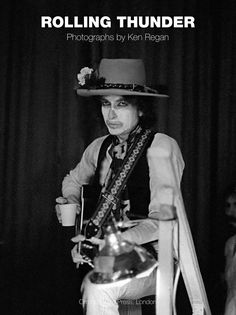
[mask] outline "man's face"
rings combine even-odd
[[[139,121],[139,117],[143,114],[137,109],[137,107],[126,101],[122,96],[111,95],[102,97],[101,101],[102,109],[102,114],[106,125],[108,129],[110,134],[115,135],[121,140],[126,140],[129,134],[137,125]]]
[[[226,201],[225,214],[228,216],[230,225],[236,227],[236,194],[232,194],[234,195],[229,196]]]

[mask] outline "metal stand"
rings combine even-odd
[[[159,266],[157,274],[156,295],[156,315],[172,315],[173,313],[172,301],[173,297],[173,282],[174,276],[173,267],[174,259],[173,255],[175,253],[180,265],[180,268],[184,281],[192,308],[192,315],[211,315],[211,313],[204,285],[200,271],[193,241],[190,229],[184,207],[183,202],[181,198],[181,194],[177,194],[174,203],[175,205],[177,218],[170,221],[160,221],[159,230]]]
[[[173,285],[174,271],[173,264],[174,260],[173,259],[173,231],[175,224],[175,220],[173,221],[160,221],[159,230],[159,253],[158,258],[159,266],[157,270],[156,293],[156,314],[167,315],[172,315],[172,307]]]

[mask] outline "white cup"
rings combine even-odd
[[[60,204],[59,207],[61,214],[61,218],[62,226],[74,226],[75,224],[76,217],[77,211],[79,208],[78,204]]]

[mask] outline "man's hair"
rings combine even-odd
[[[138,110],[140,110],[143,114],[140,118],[140,125],[145,128],[149,128],[153,126],[155,124],[156,120],[156,114],[154,108],[154,99],[153,97],[139,96],[123,96],[124,99],[131,104],[135,106],[137,106]]]
[[[154,107],[154,101],[155,101],[154,97],[139,96],[127,95],[122,95],[122,96],[126,101],[134,106],[137,106],[138,110],[140,110],[143,114],[140,118],[140,122],[139,120],[140,125],[144,128],[149,128],[153,127],[156,121],[156,115]],[[99,96],[101,97],[95,97],[95,102],[99,107],[100,109],[101,102],[101,98],[103,97]],[[101,111],[99,111],[98,115],[101,116]]]

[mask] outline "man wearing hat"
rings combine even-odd
[[[164,134],[151,132],[150,129],[154,121],[153,98],[168,97],[146,86],[145,70],[143,61],[139,59],[102,59],[99,66],[98,75],[92,68],[83,68],[78,76],[78,86],[77,91],[78,95],[87,97],[94,96],[98,97],[100,102],[102,115],[109,134],[94,140],[86,149],[79,163],[64,179],[62,185],[62,197],[57,198],[57,203],[80,203],[81,189],[83,185],[94,183],[100,187],[102,193],[106,192],[114,177],[125,168],[125,162],[132,170],[127,177],[118,199],[110,214],[118,220],[126,220],[131,217],[137,217],[147,218],[137,225],[121,233],[124,240],[140,245],[156,241],[158,228],[158,219],[160,215],[161,206],[168,198],[166,192],[170,186],[174,194],[180,192],[180,183],[184,167],[184,162],[179,148],[175,140]],[[121,299],[136,299],[150,295],[155,294],[155,270],[149,276],[138,279],[134,278],[127,283],[111,286],[96,286],[86,276],[82,286],[83,292],[83,303],[87,314],[91,315],[98,314],[119,314],[117,301]],[[83,262],[83,257],[77,252],[76,247],[71,251],[74,262]],[[91,243],[103,244],[103,240],[95,236],[90,238]],[[99,226],[99,217],[93,217],[91,227]],[[130,157],[134,152],[138,152],[135,157],[133,165],[129,165]],[[74,242],[79,242],[85,239],[81,234],[73,239]],[[57,213],[60,221],[60,214],[57,207]],[[103,211],[98,212],[103,215]]]

